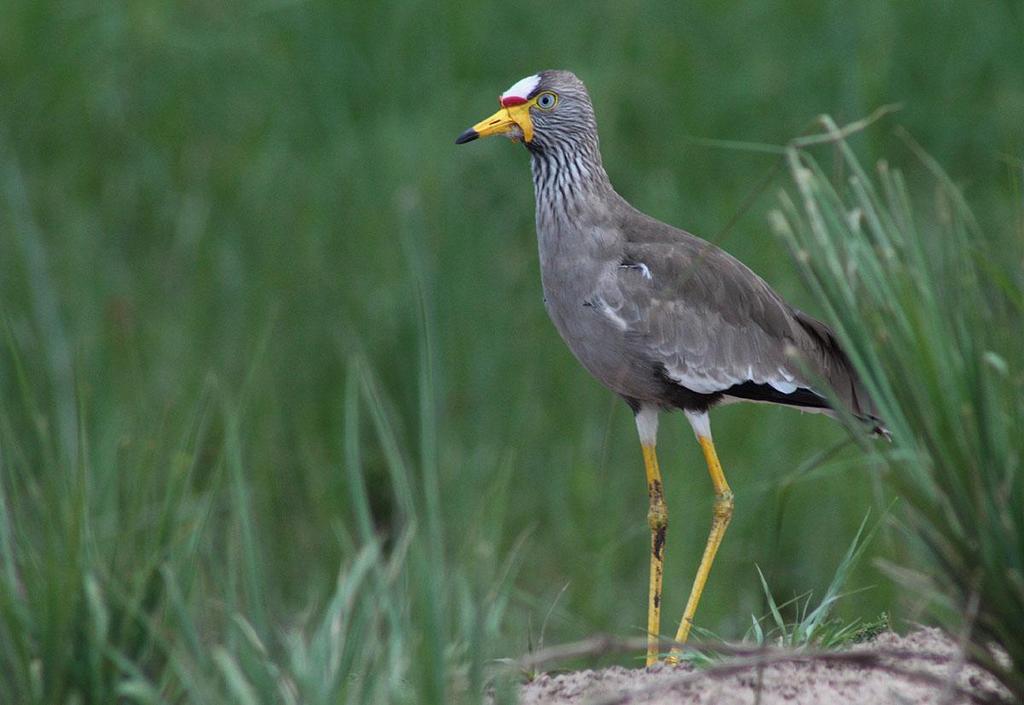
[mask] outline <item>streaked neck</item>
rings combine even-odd
[[[532,155],[531,166],[534,181],[538,228],[542,229],[567,223],[578,223],[597,211],[614,191],[603,167],[596,137],[581,138],[573,141],[548,141],[528,146]]]

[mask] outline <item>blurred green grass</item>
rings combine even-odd
[[[1024,11],[1019,3],[596,3],[583,15],[545,2],[482,6],[414,1],[387,7],[353,3],[45,3],[11,0],[0,24],[0,309],[8,342],[0,358],[0,452],[14,547],[49,547],[64,559],[90,545],[93,552],[41,579],[75,592],[80,568],[99,558],[105,591],[145,595],[152,568],[173,555],[197,571],[187,593],[194,619],[219,625],[225,596],[250,590],[238,608],[266,635],[330,594],[340,563],[355,560],[357,513],[345,472],[354,463],[344,439],[346,374],[352,359],[366,360],[396,434],[392,455],[364,426],[359,466],[367,485],[371,519],[392,546],[404,521],[389,474],[399,453],[419,469],[437,467],[437,515],[447,561],[465,572],[479,600],[511,554],[510,605],[480,651],[488,659],[527,649],[562,589],[545,632],[549,643],[602,630],[637,635],[645,620],[645,487],[629,411],[578,368],[546,319],[540,297],[527,157],[519,147],[495,142],[456,149],[453,137],[494,108],[494,96],[521,76],[552,67],[572,68],[587,81],[596,102],[606,166],[622,194],[651,214],[721,243],[812,314],[822,311],[801,289],[787,255],[764,222],[778,183],[773,183],[726,234],[723,229],[774,164],[772,156],[699,147],[690,138],[726,138],[778,144],[801,132],[820,111],[849,121],[891,101],[904,104],[898,116],[854,141],[867,159],[907,154],[887,128],[899,122],[961,183],[984,228],[1022,227],[1019,188],[1024,126]],[[859,454],[847,451],[795,482],[792,471],[845,437],[828,419],[753,406],[722,409],[713,418],[722,458],[737,496],[737,511],[697,619],[724,636],[741,633],[763,606],[756,562],[780,598],[824,588],[868,507],[888,507],[889,496]],[[665,620],[680,614],[707,530],[711,493],[690,433],[675,419],[660,445],[671,519],[666,562]],[[877,586],[838,608],[854,616],[917,617],[917,596],[898,594],[866,561],[853,582]],[[871,547],[875,556],[900,560],[901,544],[883,532]],[[225,561],[241,536],[253,543],[244,562]]]

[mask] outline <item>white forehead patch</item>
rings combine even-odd
[[[522,79],[513,85],[500,96],[501,100],[511,97],[518,97],[525,100],[529,95],[537,86],[542,78],[538,75],[533,75]]]

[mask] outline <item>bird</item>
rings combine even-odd
[[[663,571],[668,513],[656,450],[659,416],[680,409],[697,437],[714,489],[711,528],[667,662],[677,664],[689,634],[716,555],[733,514],[734,499],[712,439],[709,411],[718,405],[742,401],[771,403],[836,416],[846,412],[864,421],[875,434],[887,433],[866,390],[833,331],[827,325],[790,305],[750,268],[712,243],[642,213],[615,191],[603,166],[593,103],[584,83],[570,71],[548,70],[523,78],[499,96],[500,110],[457,136],[456,145],[499,134],[523,144],[530,155],[542,290],[548,315],[571,352],[591,375],[626,402],[634,416],[646,474],[650,544],[646,664],[651,665],[661,657],[659,643]]]

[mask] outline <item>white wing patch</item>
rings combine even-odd
[[[606,301],[602,298],[596,297],[592,303],[603,315],[609,319],[622,331],[626,331],[629,326],[626,320]]]
[[[518,97],[525,100],[529,95],[537,86],[542,78],[538,75],[533,75],[521,79],[504,92],[499,98],[504,99],[511,97]]]
[[[635,263],[623,264],[619,265],[621,269],[638,269],[644,278],[651,281],[653,277],[649,268],[645,263],[641,262]]]
[[[784,394],[791,394],[797,390],[798,385],[793,383],[794,377],[784,369],[780,368],[777,370],[782,379],[767,379],[765,382],[781,393]]]
[[[730,387],[747,382],[752,382],[756,384],[766,384],[782,394],[792,394],[801,386],[794,382],[794,376],[780,367],[777,371],[778,377],[764,378],[757,378],[753,371],[752,366],[748,366],[746,373],[741,376],[737,376],[725,370],[717,370],[706,373],[699,371],[675,366],[667,367],[666,372],[669,377],[683,386],[697,393],[708,394],[724,391]]]
[[[710,394],[722,391],[736,384],[746,381],[720,371],[714,376],[691,370],[685,370],[675,366],[666,368],[667,375],[674,381],[695,392],[703,394]]]

